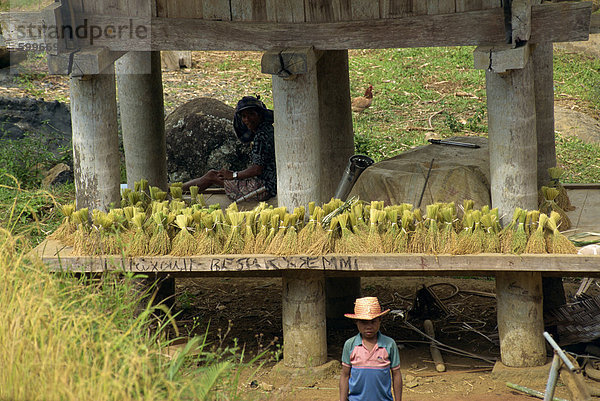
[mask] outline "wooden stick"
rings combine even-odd
[[[430,346],[430,352],[434,361],[436,365],[436,372],[445,372],[446,368],[440,351],[436,345],[432,342]],[[430,337],[435,338],[435,332],[433,324],[431,320],[424,320],[424,330]]]
[[[506,382],[506,385],[510,388],[538,398],[542,399],[544,398],[544,394],[545,393],[522,386],[510,382]],[[553,397],[552,401],[569,401],[563,398]]]

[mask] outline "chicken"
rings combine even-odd
[[[351,103],[351,107],[352,111],[360,113],[362,112],[371,105],[373,97],[372,89],[373,89],[372,85],[369,85],[365,92],[364,96],[357,97],[352,99]]]

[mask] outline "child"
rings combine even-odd
[[[357,298],[355,302],[354,314],[345,314],[345,316],[355,321],[359,334],[347,340],[344,346],[342,357],[342,369],[339,386],[340,390],[340,401],[400,401],[402,397],[402,381],[398,348],[394,340],[380,333],[381,316],[387,314],[390,310],[381,311],[381,307],[376,297]]]

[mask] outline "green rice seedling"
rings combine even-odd
[[[181,200],[182,198],[183,190],[182,192],[182,187],[178,186],[173,186],[172,184],[169,188],[169,191],[172,199],[175,200]]]
[[[395,250],[395,243],[398,235],[400,231],[398,223],[398,216],[399,208],[393,209],[391,208],[385,212],[388,220],[390,224],[386,231],[382,236],[382,244],[383,252],[388,253],[393,253]]]
[[[385,212],[376,208],[378,207],[377,202],[372,202],[371,207],[369,213],[369,229],[368,234],[362,245],[363,247],[361,251],[363,253],[383,253],[383,245],[381,236],[379,230],[379,222],[385,219]]]
[[[514,254],[520,254],[524,252],[527,244],[528,239],[524,227],[527,214],[527,210],[522,210],[519,216],[518,224],[513,236],[511,245],[510,252]]]
[[[270,230],[270,225],[271,217],[273,214],[273,209],[267,209],[260,212],[259,219],[259,227],[258,232],[255,239],[255,243],[253,251],[247,253],[253,253],[260,254],[264,253],[266,249],[265,242]]]
[[[499,235],[500,239],[502,253],[511,253],[511,249],[514,235],[522,209],[517,207],[514,212],[510,223],[500,231]]]
[[[198,186],[192,186],[189,188],[190,192],[190,204],[197,204],[197,200],[199,192],[199,190]]]
[[[428,228],[425,239],[424,250],[425,248],[425,253],[440,253],[440,235],[438,223],[438,215],[440,207],[440,203],[435,203],[437,204],[427,205],[426,210],[426,219],[425,224]]]
[[[226,241],[225,241],[222,253],[225,254],[238,254],[243,252],[244,246],[244,238],[243,234],[245,233],[244,218],[244,214],[240,212],[232,211],[227,212],[227,216],[231,224],[229,235]]]
[[[75,211],[75,203],[68,203],[70,204],[61,205],[60,210],[64,217],[62,224],[47,238],[60,241],[66,245],[73,246],[73,240],[72,238],[73,234],[77,228],[72,219],[72,216]]]
[[[340,228],[341,232],[340,237],[335,244],[334,252],[344,254],[349,254],[353,252],[352,245],[351,241],[354,235],[349,227],[350,213],[343,213],[337,216]]]
[[[172,248],[170,254],[174,256],[184,256],[193,255],[198,253],[198,243],[190,232],[190,228],[194,220],[191,214],[180,214],[175,217],[175,223],[179,231],[174,237],[172,241]]]
[[[297,220],[301,213],[295,213],[290,216],[290,220],[289,225],[286,229],[285,235],[282,240],[281,245],[278,251],[278,255],[293,255],[298,253],[298,245],[297,241],[298,237],[297,233]],[[302,217],[304,214],[304,210],[302,210]]]
[[[501,249],[500,239],[496,230],[494,226],[493,213],[490,212],[481,216],[481,226],[485,234],[483,245],[483,252],[488,253],[499,253]]]
[[[562,168],[555,167],[547,169],[549,173],[550,179],[550,185],[560,191],[555,200],[557,204],[562,210],[567,211],[571,211],[576,209],[571,203],[566,190],[560,181],[560,179],[564,173],[564,171]]]
[[[200,212],[200,216],[193,214],[192,216],[196,222],[196,230],[193,235],[197,245],[197,252],[201,255],[212,255],[216,253],[215,241],[216,241],[214,229],[215,223],[213,214],[205,211],[206,212]]]
[[[402,214],[401,221],[401,227],[394,244],[394,253],[407,253],[409,248],[410,234],[412,230],[412,226],[414,219],[413,213],[409,209],[404,209]]]
[[[135,228],[135,232],[131,238],[129,245],[126,249],[126,255],[131,257],[136,256],[141,256],[149,254],[148,246],[150,239],[144,228],[144,225],[146,218],[145,214],[139,212],[135,214],[131,220],[132,224]]]
[[[441,208],[440,212],[442,215],[443,226],[442,226],[440,238],[440,247],[442,253],[451,253],[456,248],[458,239],[456,234],[454,221],[457,220],[456,215],[456,210],[454,204],[449,204]]]
[[[410,238],[409,247],[409,253],[425,253],[427,250],[426,246],[427,236],[427,227],[422,215],[420,209],[415,209],[413,212],[415,223],[415,228]]]
[[[169,254],[171,250],[171,240],[167,231],[169,223],[170,215],[160,211],[152,215],[155,230],[150,240],[148,247],[148,254],[152,256],[163,255]]]
[[[531,234],[528,241],[525,249],[525,253],[532,254],[544,254],[548,252],[546,239],[545,236],[545,229],[547,224],[548,216],[543,213],[539,215],[538,222],[535,230]]]
[[[557,205],[556,201],[555,201],[559,193],[559,189],[547,187],[542,187],[541,190],[545,200],[540,208],[540,211],[549,214],[553,211],[559,213],[560,217],[561,217],[560,221],[561,223],[559,228],[563,231],[568,230],[571,226],[571,222],[565,211]]]
[[[457,241],[457,245],[452,254],[456,254],[458,255],[476,253],[476,245],[473,237],[473,233],[475,222],[473,215],[473,210],[468,210],[463,214],[462,225],[463,229],[461,231],[458,235]]]
[[[547,240],[547,246],[549,253],[558,254],[577,254],[577,249],[573,243],[565,236],[560,232],[558,228],[560,224],[560,220],[561,218],[560,214],[556,212],[552,212],[547,222],[547,227],[553,232],[549,236]]]

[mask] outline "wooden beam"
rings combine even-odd
[[[89,75],[95,75],[103,73],[107,68],[112,67],[115,61],[121,57],[124,53],[122,52],[113,52],[104,47],[88,47],[74,53],[72,67],[70,73],[72,77],[79,77]]]
[[[264,53],[261,59],[261,72],[267,74],[276,75],[285,78],[293,75],[306,74],[309,70],[309,61],[314,62],[314,58],[318,59],[319,53],[316,54],[312,48],[308,47],[309,48],[300,48],[296,49],[292,48],[272,50]]]
[[[600,33],[600,13],[595,13],[591,15],[590,34],[593,34]]]
[[[215,255],[180,257],[163,256],[127,258],[117,255],[95,256],[72,256],[72,248],[53,240],[46,240],[33,251],[54,271],[65,270],[91,272],[116,271],[142,272],[208,275],[215,274],[269,276],[281,276],[283,271],[306,270],[319,270],[333,276],[402,275],[435,275],[452,276],[469,274],[490,275],[500,272],[526,272],[531,271],[554,274],[562,276],[599,276],[600,255],[528,255],[494,254],[460,255],[390,254],[368,255],[343,255],[307,256],[297,255],[284,257],[271,255]]]
[[[274,48],[303,47],[313,46],[317,49],[328,50],[362,48],[385,48],[477,45],[495,43],[503,43],[505,38],[503,9],[499,8],[442,15],[427,15],[373,20],[367,24],[362,21],[323,23],[311,23],[311,29],[306,29],[306,25],[294,23],[208,21],[188,18],[173,19],[165,18],[152,18],[150,25],[148,19],[91,15],[82,15],[80,20],[87,18],[89,26],[139,26],[144,38],[127,34],[118,39],[108,38],[104,35],[94,40],[94,45],[106,47],[114,51],[147,50],[217,50],[228,51],[251,50],[269,50]],[[589,36],[591,6],[589,2],[579,3],[563,2],[533,6],[530,43],[576,41],[587,40]],[[31,43],[32,38],[19,38],[18,31],[31,24],[35,27],[41,26],[41,15],[37,13],[2,13],[0,19],[8,48],[17,48],[19,43]],[[146,29],[151,30],[151,34],[145,34]]]
[[[511,5],[512,38],[513,46],[519,43],[529,41],[531,34],[531,18],[532,0],[512,0]]]
[[[502,44],[490,46],[480,46],[475,49],[474,54],[474,68],[488,71],[492,71],[496,73],[502,73],[508,70],[521,69],[525,67],[529,59],[530,53],[530,46],[523,46],[514,48],[509,44]]]

